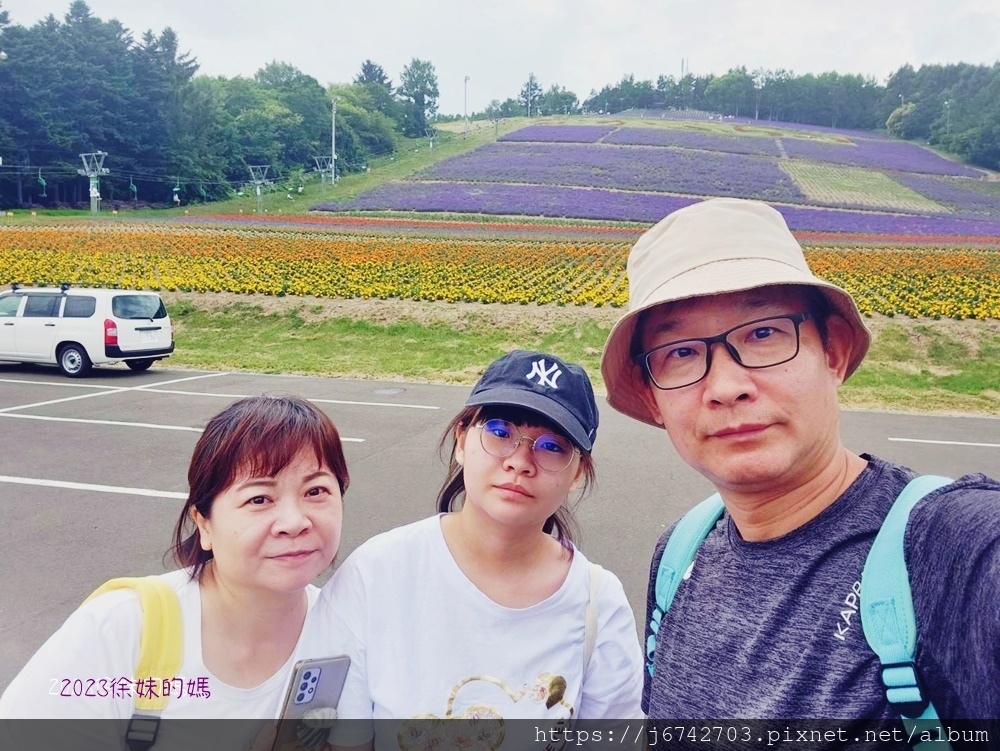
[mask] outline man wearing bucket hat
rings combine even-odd
[[[901,596],[880,594],[881,556],[862,587],[862,568],[889,511],[916,472],[845,447],[839,434],[837,388],[861,365],[871,338],[850,294],[813,274],[779,212],[761,202],[713,198],[670,214],[640,238],[629,255],[630,307],[609,334],[601,365],[610,406],[639,421],[664,428],[678,454],[719,491],[664,535],[655,549],[647,601],[644,709],[651,718],[828,718],[897,721],[901,716],[928,718],[935,707],[942,718],[993,719],[1000,717],[1000,616],[1000,484],[982,475],[967,476],[934,490],[907,491],[912,510],[899,529],[902,586],[913,586],[909,625],[886,617],[883,630],[899,643],[916,642],[915,657],[875,654],[882,604],[906,618]],[[688,527],[700,512],[699,530]]]

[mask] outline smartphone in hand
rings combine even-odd
[[[273,751],[308,751],[312,749],[320,749],[325,745],[330,726],[336,717],[336,711],[347,676],[351,659],[345,655],[310,659],[297,662],[283,704]]]

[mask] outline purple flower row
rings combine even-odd
[[[896,141],[881,141],[859,140],[853,145],[828,143],[786,137],[782,143],[789,157],[807,159],[822,162],[905,172],[974,177],[982,175],[979,171],[948,160],[927,149],[911,143]]]
[[[887,235],[972,236],[983,237],[1000,236],[1000,222],[958,218],[946,215],[914,215],[856,211],[842,211],[801,207],[777,206],[790,228],[797,231],[834,232]]]
[[[642,128],[622,128],[606,136],[603,143],[654,146],[672,146],[686,148],[776,157],[780,157],[781,153],[775,140],[766,137],[744,136],[729,136],[678,129]]]
[[[615,191],[575,187],[540,185],[515,185],[500,183],[481,183],[396,181],[386,183],[345,203],[326,203],[313,206],[314,210],[340,211],[357,210],[394,210],[581,218],[585,219],[653,221],[679,208],[697,202],[695,198],[629,191]]]
[[[774,161],[742,155],[667,148],[544,144],[494,143],[438,163],[417,175],[417,179],[529,183],[710,195],[757,198],[764,200],[802,202],[807,199]]]
[[[697,202],[694,198],[653,193],[542,185],[513,185],[498,183],[433,183],[413,181],[388,182],[348,202],[319,204],[313,209],[331,211],[362,210],[397,210],[539,216],[650,222],[655,222],[678,208]],[[1000,221],[963,219],[947,216],[930,216],[778,206],[792,230],[802,231],[859,233],[863,234],[1000,236]]]
[[[498,141],[521,142],[576,143],[595,143],[617,127],[617,124],[599,125],[544,125],[539,124],[525,127],[500,137]]]
[[[985,215],[993,217],[1000,217],[1000,182],[987,182],[962,178],[935,177],[911,174],[901,174],[894,176],[897,181],[935,201],[949,206],[964,213]]]
[[[698,110],[678,110],[635,109],[613,114],[618,118],[711,121],[752,125],[760,127],[774,127],[847,136],[853,138],[889,139],[888,135],[882,132],[851,129],[840,129],[828,126],[743,117],[725,116],[715,113]]]

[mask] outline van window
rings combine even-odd
[[[23,317],[54,317],[58,316],[59,308],[62,297],[59,295],[28,295],[23,313]]]
[[[96,298],[91,296],[72,295],[66,297],[66,302],[63,311],[63,318],[88,318],[94,315],[96,308]]]
[[[162,301],[158,296],[150,295],[117,295],[112,298],[112,312],[115,317],[125,319],[161,319],[168,316]]]
[[[20,304],[21,296],[17,295],[9,295],[0,297],[0,317],[15,317]]]

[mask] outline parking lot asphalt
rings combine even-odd
[[[31,655],[95,587],[113,576],[155,574],[175,567],[163,558],[185,496],[187,464],[200,431],[209,418],[238,397],[264,393],[293,393],[314,401],[332,417],[342,436],[352,484],[346,496],[341,560],[370,535],[434,514],[435,497],[446,469],[437,451],[442,430],[463,404],[469,389],[460,386],[177,370],[156,366],[143,374],[112,367],[96,369],[90,379],[67,380],[54,368],[0,364],[0,691]],[[583,552],[620,576],[641,627],[649,559],[658,537],[682,512],[712,491],[708,483],[679,460],[663,431],[637,423],[603,406],[595,457],[598,485],[577,507]],[[844,412],[841,429],[848,447],[912,466],[923,472],[958,476],[969,471],[1000,475],[1000,419],[922,416],[890,413]]]

